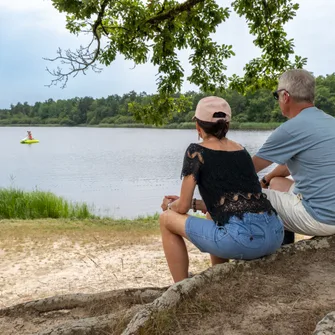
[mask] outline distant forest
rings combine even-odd
[[[80,125],[89,126],[118,126],[125,125],[137,127],[143,125],[134,118],[127,105],[132,102],[142,102],[150,100],[153,97],[144,92],[138,93],[132,91],[121,96],[117,95],[111,95],[106,98],[99,98],[95,99],[91,97],[75,98],[64,100],[56,100],[50,99],[44,102],[37,102],[32,106],[25,102],[20,102],[15,105],[11,105],[9,109],[0,109],[0,126],[19,125],[47,125],[76,126]],[[274,99],[270,90],[262,89],[255,92],[250,92],[242,95],[235,91],[229,90],[217,95],[224,97],[230,103],[233,113],[233,122],[238,123],[277,123],[285,120],[282,116],[277,102]],[[335,72],[334,74],[316,77],[317,86],[316,93],[315,105],[330,115],[335,116]],[[191,122],[192,117],[197,104],[200,99],[208,94],[191,91],[183,94],[186,97],[190,98],[192,102],[189,108],[173,115],[172,119],[166,120],[166,124],[176,125]]]

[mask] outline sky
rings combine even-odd
[[[45,71],[47,66],[51,68],[53,64],[44,60],[43,57],[51,58],[55,57],[58,47],[65,49],[74,49],[81,44],[85,44],[87,37],[78,37],[69,33],[65,27],[65,14],[57,11],[52,5],[51,0],[0,0],[0,108],[9,108],[11,103],[26,102],[33,104],[38,101],[44,101],[50,98],[54,100],[88,96],[95,98],[106,97],[113,94],[121,95],[131,91],[152,93],[156,91],[156,77],[157,69],[151,63],[134,67],[132,61],[125,61],[121,55],[114,62],[100,74],[90,71],[85,75],[80,74],[75,78],[70,78],[66,88],[54,87],[46,87],[53,77]],[[317,75],[326,75],[334,72],[335,39],[332,35],[335,30],[335,0],[296,0],[301,5],[296,17],[285,26],[289,38],[294,38],[296,54],[309,58],[306,69]],[[232,12],[229,20],[219,26],[213,38],[219,43],[232,44],[236,56],[226,61],[228,75],[235,73],[241,75],[245,64],[253,58],[258,56],[260,52],[252,43],[253,37],[249,33],[245,21]],[[190,67],[188,63],[188,51],[184,50],[180,55],[186,75],[190,74]],[[195,86],[185,81],[182,91],[199,89]],[[232,0],[217,0],[223,6],[228,6]]]

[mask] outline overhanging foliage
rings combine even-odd
[[[288,39],[283,25],[293,18],[299,6],[290,0],[236,0],[228,7],[222,7],[216,0],[188,0],[181,2],[174,0],[152,0],[148,1],[132,0],[52,0],[53,5],[58,11],[67,13],[67,29],[73,34],[90,33],[92,37],[91,42],[75,51],[58,49],[58,57],[48,60],[60,62],[61,66],[54,70],[47,70],[54,76],[51,85],[60,83],[64,88],[69,78],[87,70],[102,71],[98,64],[108,66],[115,60],[117,53],[121,54],[128,60],[132,60],[136,65],[149,62],[156,66],[158,71],[157,82],[157,95],[148,103],[131,103],[130,106],[136,118],[146,123],[160,124],[170,118],[175,112],[183,109],[190,104],[189,99],[181,97],[177,100],[171,97],[176,93],[180,92],[184,78],[184,70],[178,57],[178,50],[191,49],[189,60],[193,70],[187,80],[195,84],[204,92],[212,93],[223,90],[228,87],[243,92],[260,88],[273,88],[276,83],[278,75],[289,68],[300,68],[306,63],[306,59],[299,56],[294,57],[294,45],[292,39]],[[251,34],[255,36],[254,44],[261,49],[261,56],[246,63],[244,77],[233,76],[229,78],[225,75],[226,66],[224,61],[234,55],[233,46],[218,43],[213,40],[213,35],[220,24],[228,19],[232,10],[246,19]]]

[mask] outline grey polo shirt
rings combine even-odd
[[[303,204],[309,214],[315,219],[323,223],[335,225],[335,118],[314,107],[310,107],[303,110],[295,117],[285,122],[272,133],[256,155],[261,158],[280,164],[286,164],[295,182],[294,194],[300,193],[303,198]]]

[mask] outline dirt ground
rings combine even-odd
[[[223,334],[228,335],[302,335],[312,334],[318,322],[328,313],[335,310],[335,243],[331,249],[310,250],[281,256],[271,265],[261,264],[253,266],[248,270],[240,270],[230,274],[221,282],[206,286],[188,301],[183,302],[174,313],[175,320],[170,327],[163,326],[164,331],[157,331],[156,334],[205,335]],[[148,334],[155,333],[156,327],[148,330]],[[195,317],[197,314],[202,317]]]
[[[93,322],[98,328],[93,332],[84,334],[121,334],[127,323],[141,306],[156,299],[172,282],[165,260],[159,236],[152,236],[145,243],[139,244],[115,245],[115,246],[87,243],[82,244],[62,239],[39,245],[32,241],[26,240],[0,251],[0,300],[2,311],[0,309],[0,327],[2,335],[48,334],[75,334],[67,330],[83,327],[82,320]],[[153,322],[140,334],[184,334],[207,335],[215,334],[236,335],[303,335],[312,333],[317,322],[328,312],[335,310],[335,239],[331,248],[294,253],[280,256],[271,266],[260,264],[232,272],[222,282],[209,285],[182,302],[177,309],[154,317]],[[62,301],[64,308],[37,310],[33,303],[30,307],[25,305],[8,309],[6,307],[42,298],[71,293],[91,293],[93,298],[90,303],[83,304],[70,296],[65,296]],[[191,272],[198,273],[209,267],[208,257],[189,245]],[[118,293],[121,288],[144,288],[143,293],[150,291],[150,295],[138,295],[138,290]],[[54,333],[52,329],[62,329]]]

